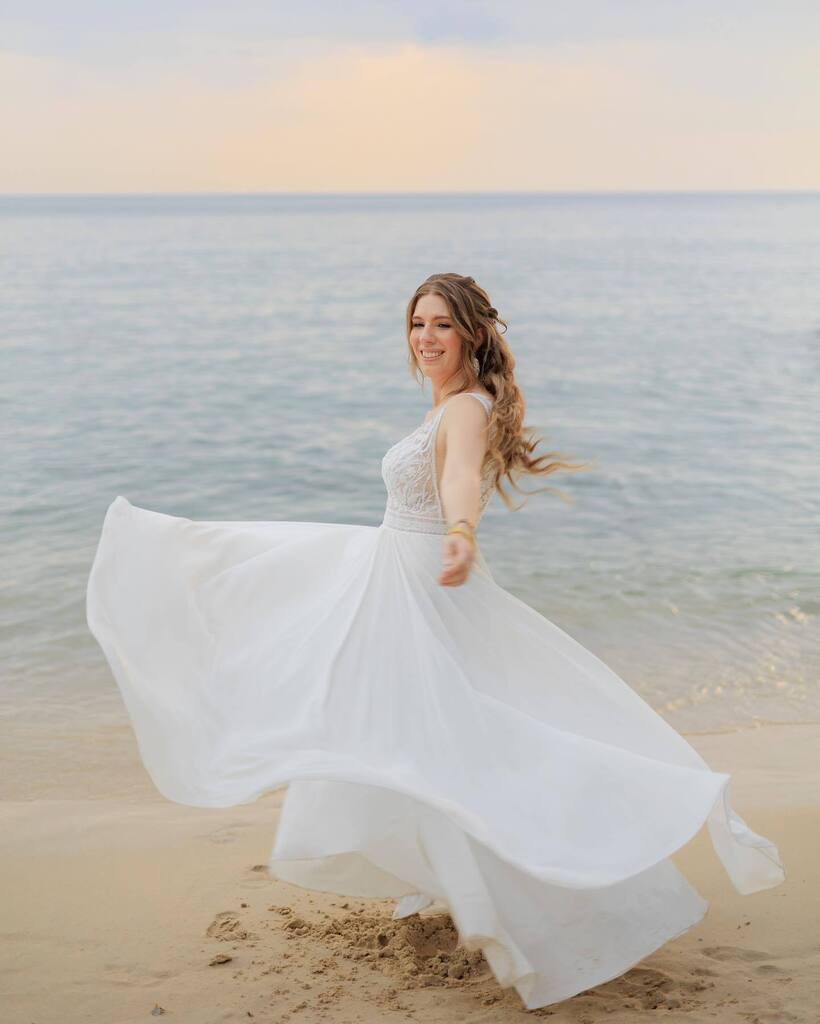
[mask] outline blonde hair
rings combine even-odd
[[[523,475],[545,476],[560,470],[572,472],[589,468],[591,463],[570,463],[562,452],[550,451],[535,457],[531,454],[542,439],[534,435],[534,428],[523,426],[525,402],[514,376],[515,360],[508,344],[496,325],[501,324],[506,332],[507,324],[492,305],[488,295],[471,277],[450,273],[441,273],[429,276],[416,290],[407,306],[406,323],[410,371],[423,388],[425,379],[410,342],[412,323],[417,302],[425,294],[437,294],[447,305],[455,328],[462,340],[461,368],[464,384],[448,395],[483,386],[493,397],[485,465],[492,463],[494,471],[494,485],[506,506],[512,508],[511,499],[500,484],[505,475],[515,490],[526,496],[548,490],[557,493],[565,500],[572,500],[559,489],[548,486],[525,492],[516,481]]]

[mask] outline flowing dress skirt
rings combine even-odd
[[[87,619],[111,666],[131,718],[143,762],[159,791],[171,801],[205,808],[251,803],[265,792],[288,783],[270,861],[270,874],[303,887],[360,897],[397,898],[396,918],[439,901],[447,907],[465,947],[482,950],[501,986],[514,986],[528,1009],[554,1003],[616,976],[701,919],[708,906],[668,858],[706,824],[717,855],[738,892],[749,893],[780,884],[785,873],[776,846],[750,829],[730,805],[730,775],[712,771],[692,746],[604,663],[549,620],[495,583],[480,552],[465,585],[439,586],[441,536],[391,527],[304,522],[199,522],[142,509],[118,496],[108,509],[87,589]]]

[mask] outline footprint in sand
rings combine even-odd
[[[704,955],[719,961],[727,961],[736,960],[744,962],[754,962],[774,959],[771,953],[731,946],[716,946],[712,947],[703,948],[700,952]]]
[[[237,913],[232,910],[218,913],[206,931],[206,936],[223,941],[242,941],[256,937],[246,930]]]
[[[630,970],[625,974],[591,991],[602,994],[618,993],[619,997],[633,1000],[643,1010],[663,1009],[670,1010],[679,1009],[690,1010],[701,1005],[703,992],[715,985],[713,981],[706,980],[703,976],[716,973],[704,968],[696,973],[702,976],[694,980],[685,980],[659,969],[647,967],[638,967]]]
[[[268,865],[264,864],[256,864],[246,869],[246,874],[239,884],[242,889],[248,890],[252,890],[264,887],[270,887],[271,883],[274,879],[268,872]]]
[[[802,1016],[798,1016],[786,1010],[778,1009],[780,1010],[760,1011],[756,1011],[749,1014],[747,1018],[751,1024],[804,1024],[809,1018]]]
[[[223,826],[207,833],[200,834],[198,838],[204,838],[216,844],[222,844],[234,842],[239,838],[242,831],[250,826],[248,823],[241,822]]]

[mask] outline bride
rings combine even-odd
[[[200,807],[236,806],[287,783],[268,868],[272,876],[304,887],[358,897],[394,898],[396,919],[437,905],[449,912],[465,948],[482,951],[501,986],[514,986],[528,1010],[554,1003],[619,975],[702,918],[708,905],[669,859],[706,824],[716,853],[737,891],[748,894],[777,885],[786,877],[776,846],[751,830],[731,806],[728,774],[712,771],[695,749],[603,662],[547,619],[495,583],[477,542],[477,526],[494,490],[511,506],[501,481],[583,467],[533,452],[510,348],[496,325],[505,323],[472,277],[436,273],[420,285],[408,303],[407,326],[409,368],[432,382],[433,407],[417,428],[386,451],[381,466],[388,497],[379,526],[291,521],[195,521],[137,507],[119,495],[107,510],[86,593],[88,624],[108,659],[133,725],[142,761],[158,789],[169,800]]]

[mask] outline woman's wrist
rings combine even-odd
[[[475,527],[467,518],[462,518],[447,524],[447,535],[457,533],[466,537],[475,548],[476,543],[475,534]]]

